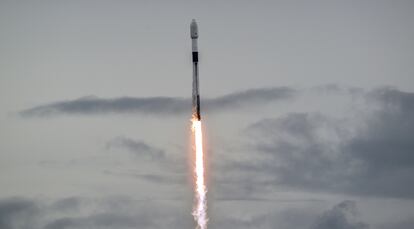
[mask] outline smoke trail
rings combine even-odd
[[[195,180],[196,178],[195,185],[196,183],[195,192],[195,200],[196,202],[192,213],[197,224],[197,229],[207,229],[207,223],[208,219],[207,214],[207,196],[206,198],[207,191],[204,178],[204,160],[202,138],[202,130],[201,121],[193,118],[192,123],[192,129],[194,134],[195,144]]]

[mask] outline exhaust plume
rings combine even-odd
[[[195,164],[195,205],[192,213],[197,224],[197,229],[207,229],[207,224],[208,220],[207,213],[207,196],[206,198],[207,191],[205,181],[204,157],[203,150],[202,133],[202,129],[201,120],[197,120],[196,118],[193,118],[192,123],[192,130],[194,134]]]

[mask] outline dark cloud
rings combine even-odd
[[[162,161],[166,160],[166,153],[162,150],[148,144],[140,140],[135,140],[130,138],[124,137],[118,137],[108,142],[107,147],[111,148],[115,147],[124,148],[133,154],[136,158],[141,159],[149,159],[153,160]]]
[[[164,115],[165,114],[175,114],[182,113],[185,109],[189,107],[189,100],[179,98],[161,97],[139,98],[125,97],[110,99],[105,99],[92,96],[71,100],[58,102],[30,108],[19,113],[24,117],[44,117],[62,114],[69,114],[67,115],[75,114],[90,115],[95,114],[118,113],[131,113],[154,114]]]
[[[140,179],[152,183],[170,185],[185,185],[187,180],[186,179],[186,175],[182,174],[178,174],[170,172],[171,173],[162,173],[162,174],[158,172],[158,174],[154,173],[150,174],[144,174],[131,171],[121,172],[113,171],[109,170],[105,170],[104,173],[105,174],[109,175],[118,176],[130,177]]]
[[[45,225],[45,229],[60,229],[71,228],[75,228],[81,226],[81,223],[75,218],[60,218],[62,219],[53,220],[55,221],[48,223],[49,224]]]
[[[323,84],[325,85],[321,85],[309,88],[309,91],[320,95],[325,95],[344,94],[354,96],[360,96],[364,94],[365,90],[361,88],[358,87],[344,86],[336,84]]]
[[[31,222],[34,222],[36,217],[39,212],[39,208],[35,202],[27,199],[15,197],[16,198],[2,199],[0,201],[0,228],[5,229],[16,229],[14,228],[28,229],[32,227]]]
[[[343,159],[337,151],[333,148],[328,140],[321,138],[319,134],[326,126],[330,127],[329,122],[325,117],[318,114],[292,113],[277,119],[268,119],[260,121],[250,126],[248,130],[256,142],[252,147],[260,152],[265,153],[264,158],[260,163],[244,166],[240,170],[246,170],[255,171],[259,173],[264,172],[266,176],[273,182],[268,184],[281,184],[302,189],[317,189],[330,187],[333,181],[336,181],[335,185],[339,185],[337,178],[341,178],[342,174],[337,172],[349,170],[344,165],[340,163]],[[234,164],[236,168],[241,165]]]
[[[294,89],[287,87],[280,87],[276,88],[268,88],[252,89],[244,91],[238,92],[233,93],[212,99],[208,99],[203,101],[206,111],[227,110],[231,109],[244,107],[249,108],[253,106],[261,105],[272,101],[288,99],[292,98],[298,93]]]
[[[142,179],[146,180],[153,183],[168,184],[185,185],[186,179],[185,180],[186,177],[182,175],[170,176],[161,175],[155,174],[138,174],[134,175],[137,176]]]
[[[187,164],[183,154],[178,154],[169,153],[164,150],[138,139],[134,139],[126,137],[117,137],[111,140],[107,144],[107,149],[113,149],[117,148],[126,150],[133,155],[133,158],[142,162],[146,161],[151,162],[158,165],[163,169],[168,170],[168,172],[181,173],[185,172]]]
[[[414,174],[414,93],[409,93],[403,92],[390,88],[384,88],[373,91],[369,95],[369,101],[379,103],[374,114],[366,117],[364,127],[358,129],[358,133],[343,145],[342,150],[357,160],[361,165],[360,177],[355,181],[359,191],[368,194],[375,192],[387,196],[407,197],[414,198],[414,177],[410,174]]]
[[[56,102],[27,109],[20,112],[23,117],[45,117],[64,114],[70,115],[75,114],[87,115],[115,113],[133,113],[157,115],[174,115],[187,113],[191,104],[189,99],[169,97],[155,97],[141,98],[125,97],[109,99],[105,99],[92,96],[72,100]],[[202,99],[203,109],[208,112],[218,111],[259,105],[273,101],[291,98],[296,94],[293,89],[285,87],[269,88],[253,89],[234,93],[211,99]]]
[[[393,221],[395,222],[390,222],[384,223],[378,226],[378,229],[391,229],[389,228],[396,229],[410,229],[413,227],[414,223],[414,219],[412,218],[408,219],[404,219],[406,220],[397,219]]]
[[[383,105],[385,105],[384,109],[390,109],[396,112],[403,112],[403,113],[407,112],[411,113],[414,112],[414,93],[406,92],[404,92],[392,87],[384,87],[372,91],[368,93],[368,98],[371,99],[375,100]]]
[[[300,190],[314,191],[407,198],[414,198],[414,132],[414,94],[387,88],[381,88],[365,94],[366,106],[370,108],[360,114],[342,119],[331,118],[321,114],[313,113],[291,113],[275,119],[265,119],[251,125],[246,131],[249,137],[250,145],[248,145],[249,151],[260,152],[254,155],[254,160],[241,160],[227,161],[223,167],[228,177],[222,177],[222,183],[240,187],[248,194],[254,192],[248,188],[260,187],[261,191],[276,187],[288,187]]]
[[[321,216],[318,218],[312,228],[313,229],[368,229],[369,225],[363,222],[358,219],[358,213],[355,204],[355,202],[351,201],[344,201],[334,206],[331,210],[327,211]]]
[[[144,173],[128,170],[121,171],[105,170],[104,173],[110,175],[132,177],[153,183],[171,185],[180,185],[185,184],[186,180],[187,165],[184,157],[166,153],[165,151],[140,140],[137,140],[125,137],[117,137],[107,143],[107,148],[118,148],[125,149],[133,155],[135,159],[143,163],[150,162],[154,164],[156,172],[150,173]]]
[[[80,207],[81,209],[82,199],[75,197],[67,197],[69,198],[65,198],[58,200],[51,205],[51,208],[53,208],[57,210],[58,211],[75,211],[79,210]]]

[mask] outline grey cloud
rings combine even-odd
[[[393,222],[390,222],[384,223],[378,226],[379,229],[391,229],[389,228],[396,229],[410,229],[412,228],[414,224],[414,219],[412,218],[408,218],[410,219],[406,219],[402,220],[400,219]]]
[[[53,229],[76,228],[111,228],[115,227],[120,228],[133,228],[139,225],[143,227],[147,227],[150,223],[150,219],[141,218],[139,221],[133,216],[121,215],[114,213],[103,213],[101,214],[95,214],[90,216],[84,217],[67,217],[61,218],[49,223],[45,227],[45,229]]]
[[[358,213],[356,207],[355,202],[351,201],[344,201],[334,206],[331,210],[326,211],[323,215],[318,218],[312,228],[313,229],[368,229],[369,225],[363,222],[358,219]]]
[[[177,114],[182,113],[185,108],[189,107],[189,100],[180,98],[162,97],[139,98],[125,97],[110,99],[105,99],[92,96],[86,96],[78,99],[58,102],[34,107],[20,112],[23,117],[45,117],[63,114],[71,115],[75,114],[90,115],[95,114],[118,113],[131,113],[154,114]]]
[[[315,212],[310,211],[307,209],[292,209],[288,208],[280,212],[274,212],[272,211],[266,214],[262,214],[245,216],[227,216],[230,215],[220,211],[218,216],[217,212],[213,215],[214,219],[210,224],[210,228],[236,228],[243,229],[264,228],[293,229],[302,228],[304,229],[309,228],[317,216]]]
[[[182,174],[171,173],[167,173],[161,174],[158,171],[158,174],[153,173],[151,174],[145,174],[134,172],[129,171],[123,172],[119,172],[110,170],[106,170],[105,169],[104,174],[116,176],[122,176],[135,178],[144,180],[148,182],[159,184],[174,185],[184,185],[186,181],[186,176]]]
[[[211,227],[218,228],[240,228],[244,229],[253,228],[267,228],[290,229],[295,229],[299,228],[306,229],[368,229],[369,225],[361,220],[358,210],[354,201],[347,200],[333,206],[332,208],[322,212],[317,205],[310,205],[299,208],[293,208],[287,207],[279,211],[270,210],[266,213],[256,214],[251,214],[248,216],[243,215],[235,217],[221,217],[218,215],[229,215],[220,211],[217,213],[213,213],[214,220],[211,224]]]
[[[367,92],[362,88],[359,87],[345,86],[340,85],[336,84],[323,84],[325,85],[321,85],[309,88],[309,91],[315,93],[322,95],[337,94],[347,94],[353,96],[360,96]]]
[[[263,196],[269,191],[285,186],[296,188],[300,190],[317,190],[321,187],[325,188],[329,185],[331,180],[330,176],[337,178],[336,174],[326,173],[326,165],[330,166],[335,160],[334,155],[330,158],[323,155],[330,153],[325,151],[325,139],[319,139],[315,133],[314,129],[320,125],[329,125],[322,115],[311,115],[299,113],[292,113],[281,118],[275,119],[266,119],[252,125],[246,130],[248,134],[248,144],[244,146],[245,148],[238,152],[239,157],[235,158],[222,158],[215,160],[213,170],[218,172],[219,175],[213,177],[214,184],[220,192],[217,194],[222,198],[228,198],[226,193],[231,193],[231,197],[244,198],[251,198],[257,196]],[[248,151],[244,154],[243,155],[243,151]],[[346,165],[340,165],[342,168]]]
[[[84,206],[93,209],[93,210],[78,216],[70,215],[45,221],[45,229],[75,228],[73,229],[89,228],[93,229],[98,228],[118,228],[122,229],[141,228],[166,228],[170,225],[177,225],[171,228],[181,228],[186,227],[189,222],[184,221],[183,211],[173,210],[180,205],[174,205],[170,206],[150,201],[135,201],[134,199],[116,198],[105,198],[98,201],[89,201],[89,206]]]
[[[97,158],[95,157],[87,157],[89,158],[83,157],[85,158],[73,158],[69,160],[42,160],[38,162],[38,165],[43,167],[52,168],[72,168],[75,166],[82,166],[86,165],[87,166],[94,162]]]
[[[58,200],[51,205],[51,208],[60,211],[68,211],[77,210],[80,208],[82,203],[82,199],[75,197],[67,197],[69,198],[65,198]]]
[[[304,187],[307,190],[319,188],[324,180],[323,175],[325,170],[325,166],[319,166],[325,162],[317,158],[313,158],[312,153],[319,153],[318,148],[318,144],[308,145],[312,140],[316,139],[310,130],[305,129],[304,126],[311,128],[313,124],[305,122],[307,118],[305,114],[290,114],[284,119],[266,119],[251,126],[248,130],[249,135],[248,138],[251,145],[245,145],[246,155],[241,154],[240,158],[226,158],[215,161],[214,167],[214,171],[221,171],[219,176],[213,176],[214,185],[217,187],[217,194],[222,198],[229,198],[226,193],[231,193],[231,196],[239,198],[249,198],[266,195],[277,187],[282,188],[286,186],[303,190]],[[304,171],[312,176],[321,177],[320,179],[307,180],[304,176]],[[302,151],[310,150],[312,147],[312,151],[307,154]],[[281,128],[289,128],[289,131],[283,130]],[[313,116],[312,119],[320,119]]]
[[[162,161],[166,159],[166,155],[164,151],[155,147],[151,146],[143,141],[131,139],[126,137],[117,137],[109,142],[106,147],[110,148],[117,147],[126,149],[139,159],[148,159]]]
[[[154,183],[167,184],[171,184],[184,185],[186,181],[185,178],[186,177],[181,175],[171,176],[166,176],[154,174],[139,174],[141,175],[137,175],[141,178]]]
[[[405,112],[414,112],[414,93],[408,92],[404,92],[392,87],[383,87],[372,91],[368,94],[368,98],[376,100],[384,105],[385,105],[385,109],[393,109],[394,111]]]
[[[243,161],[227,161],[225,166],[228,174],[227,183],[233,182],[241,187],[245,187],[248,179],[253,188],[257,184],[263,190],[277,186],[288,187],[300,190],[314,191],[407,198],[414,198],[414,179],[412,175],[414,171],[414,94],[387,88],[381,88],[363,95],[368,105],[375,108],[359,115],[360,120],[331,118],[320,114],[310,113],[291,113],[275,119],[265,119],[251,125],[246,131],[249,135],[249,151],[260,152],[254,155],[255,160]],[[246,175],[243,181],[234,175],[241,172]]]
[[[24,117],[46,117],[65,114],[68,115],[74,115],[78,114],[83,115],[105,114],[112,113],[136,113],[146,115],[176,115],[186,113],[191,105],[190,99],[170,97],[153,97],[143,98],[125,97],[109,99],[104,99],[93,96],[89,96],[73,100],[61,101],[44,105],[38,106],[21,111],[20,115]],[[267,88],[253,89],[237,92],[211,99],[202,99],[203,109],[207,112],[220,111],[237,108],[255,106],[278,100],[283,100],[291,98],[296,94],[295,90],[287,87],[279,87],[277,88]]]
[[[178,228],[189,227],[192,222],[189,216],[185,221],[184,211],[178,210],[181,205],[177,202],[166,205],[153,201],[148,201],[136,200],[126,197],[108,197],[96,199],[88,198],[71,197],[54,201],[42,201],[33,199],[13,198],[0,199],[0,228],[5,229],[77,229],[88,228],[92,229],[117,228],[121,229],[142,228],[166,228],[174,224],[173,228]],[[76,207],[77,211],[67,211]]]
[[[78,227],[82,224],[79,222],[74,218],[61,218],[49,223],[46,226],[45,224],[45,229],[63,229],[73,227],[71,228]]]
[[[244,166],[244,169],[256,170],[260,172],[268,173],[274,183],[279,183],[294,187],[312,189],[330,186],[331,182],[340,178],[342,174],[329,169],[337,165],[337,171],[347,171],[342,164],[336,163],[339,157],[336,152],[329,148],[327,140],[319,138],[318,131],[325,125],[329,125],[322,115],[316,114],[292,113],[278,119],[263,120],[254,124],[249,127],[249,131],[254,132],[259,131],[257,142],[260,142],[253,146],[256,150],[264,153],[272,158],[272,160],[265,160],[256,166],[249,168]]]
[[[357,134],[342,146],[342,150],[349,153],[353,157],[359,160],[362,168],[360,174],[362,179],[356,179],[356,185],[360,186],[359,191],[368,194],[375,190],[382,195],[414,198],[414,179],[412,175],[414,172],[414,93],[402,92],[392,88],[382,88],[371,92],[368,96],[369,100],[380,104],[373,115],[366,117],[365,122],[365,128],[360,128]],[[370,185],[363,185],[367,183]]]
[[[119,171],[105,170],[104,173],[110,175],[131,177],[144,180],[148,182],[169,185],[184,184],[186,176],[184,174],[186,171],[185,159],[173,154],[168,154],[163,150],[149,144],[143,141],[124,137],[117,137],[108,142],[107,145],[108,149],[115,148],[119,148],[124,149],[131,153],[134,157],[136,159],[142,162],[149,161],[157,166],[157,171],[150,174],[144,174],[140,172],[132,171]]]
[[[39,211],[39,207],[32,201],[23,198],[13,197],[15,198],[4,199],[0,200],[0,228],[5,229],[16,229],[14,228],[28,229],[32,226],[31,224],[21,220],[21,219],[25,219],[29,221],[34,221],[35,217]]]
[[[294,89],[287,87],[278,87],[276,88],[268,88],[252,89],[244,91],[238,92],[233,93],[212,99],[206,99],[203,103],[207,111],[212,110],[214,111],[217,110],[229,109],[254,106],[277,100],[281,100],[293,98],[297,93]]]
[[[129,152],[133,155],[135,159],[142,161],[150,161],[153,163],[158,163],[164,169],[166,169],[170,172],[180,173],[184,172],[186,166],[185,161],[182,154],[178,155],[170,153],[168,153],[164,150],[138,139],[133,139],[126,137],[117,137],[111,140],[107,144],[107,148],[110,149],[118,148],[120,149],[124,149]]]

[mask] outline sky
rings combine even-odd
[[[193,154],[191,146],[191,91],[192,81],[190,22],[195,17],[199,26],[201,112],[203,123],[207,173],[209,228],[308,229],[410,229],[414,223],[414,35],[414,1],[333,1],[229,1],[60,0],[16,1],[0,0],[0,229],[128,229],[195,228],[191,213],[193,206]]]

